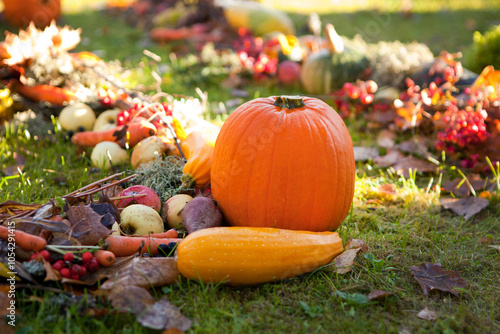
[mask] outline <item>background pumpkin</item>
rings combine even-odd
[[[251,30],[255,36],[260,36],[277,31],[284,33],[286,35],[295,35],[295,27],[293,22],[289,16],[284,12],[270,7],[265,6],[257,2],[247,1],[217,0],[215,3],[223,9],[224,15],[230,26],[235,29],[244,28]]]
[[[212,162],[211,177],[212,193],[228,222],[233,225],[260,227],[273,227],[299,230],[324,231],[337,229],[349,212],[354,192],[355,166],[352,141],[347,129],[339,115],[329,106],[319,99],[308,97],[271,97],[255,99],[242,105],[231,114],[223,125],[216,142]]]
[[[10,24],[17,27],[27,27],[32,20],[37,27],[44,27],[49,25],[52,20],[56,20],[60,16],[61,8],[60,0],[3,0],[4,5],[4,9],[3,13],[6,21]]]
[[[310,94],[328,94],[341,88],[345,82],[352,82],[365,77],[365,73],[370,63],[362,51],[351,46],[345,45],[342,39],[336,32],[332,24],[327,24],[325,27],[326,48],[323,48],[318,51],[311,54],[304,63],[301,70],[301,82],[306,91]]]

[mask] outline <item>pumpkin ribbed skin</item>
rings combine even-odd
[[[274,106],[277,97],[255,99],[240,106],[231,114],[223,125],[216,142],[212,162],[211,178],[212,194],[230,225],[262,227],[274,227],[287,229],[317,231],[328,231],[338,228],[349,212],[354,193],[355,167],[352,140],[344,123],[336,111],[319,99],[303,96],[304,107],[290,109]]]
[[[183,175],[181,179],[184,188],[192,188],[194,187],[201,188],[207,185],[210,181],[210,173],[212,157],[214,149],[214,142],[207,138],[200,132],[195,131],[190,133],[182,143],[181,146],[183,153],[187,160],[186,164],[183,168]]]
[[[322,49],[310,55],[302,66],[301,73],[301,82],[306,91],[310,94],[328,94],[339,89],[347,82],[353,82],[363,77],[365,71],[368,67],[368,61],[362,52],[356,49],[346,46],[343,52],[339,53],[334,53],[328,49]]]
[[[249,285],[281,280],[310,272],[327,264],[338,254],[342,252],[342,241],[336,232],[319,232],[295,231],[271,228],[231,227],[215,227],[197,231],[190,234],[177,245],[177,268],[184,277],[192,279],[200,279],[204,282],[217,283],[224,281],[232,285]]]
[[[44,27],[49,25],[51,21],[56,19],[60,16],[61,8],[60,0],[3,0],[4,6],[4,16],[6,21],[10,24],[17,27],[27,27],[32,20],[37,27]]]

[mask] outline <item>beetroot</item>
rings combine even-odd
[[[207,197],[196,197],[185,205],[182,216],[183,225],[189,235],[189,233],[206,228],[221,226],[222,220],[222,213],[214,201]]]

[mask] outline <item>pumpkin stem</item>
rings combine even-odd
[[[344,43],[341,36],[339,36],[334,27],[331,23],[326,24],[326,25],[324,30],[328,48],[330,49],[332,53],[339,54],[343,52],[344,50]]]
[[[287,96],[283,95],[285,96],[277,96],[275,100],[274,105],[283,109],[290,109],[288,110],[300,108],[305,106],[305,104],[302,97],[300,96]]]
[[[187,173],[182,175],[181,180],[182,184],[181,185],[181,189],[191,189],[195,187],[196,183],[196,181],[191,173]]]

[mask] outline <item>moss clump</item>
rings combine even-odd
[[[474,34],[473,39],[473,43],[470,50],[466,55],[466,65],[473,71],[480,73],[487,65],[493,65],[496,69],[500,69],[500,25],[492,27],[492,28],[483,34],[477,31]]]
[[[163,202],[174,195],[179,191],[182,184],[181,178],[183,174],[183,168],[185,164],[184,160],[176,156],[168,156],[164,158],[158,155],[155,160],[150,162],[147,164],[142,164],[136,171],[137,176],[132,181],[133,184],[149,186],[152,189],[157,192],[162,202]]]

